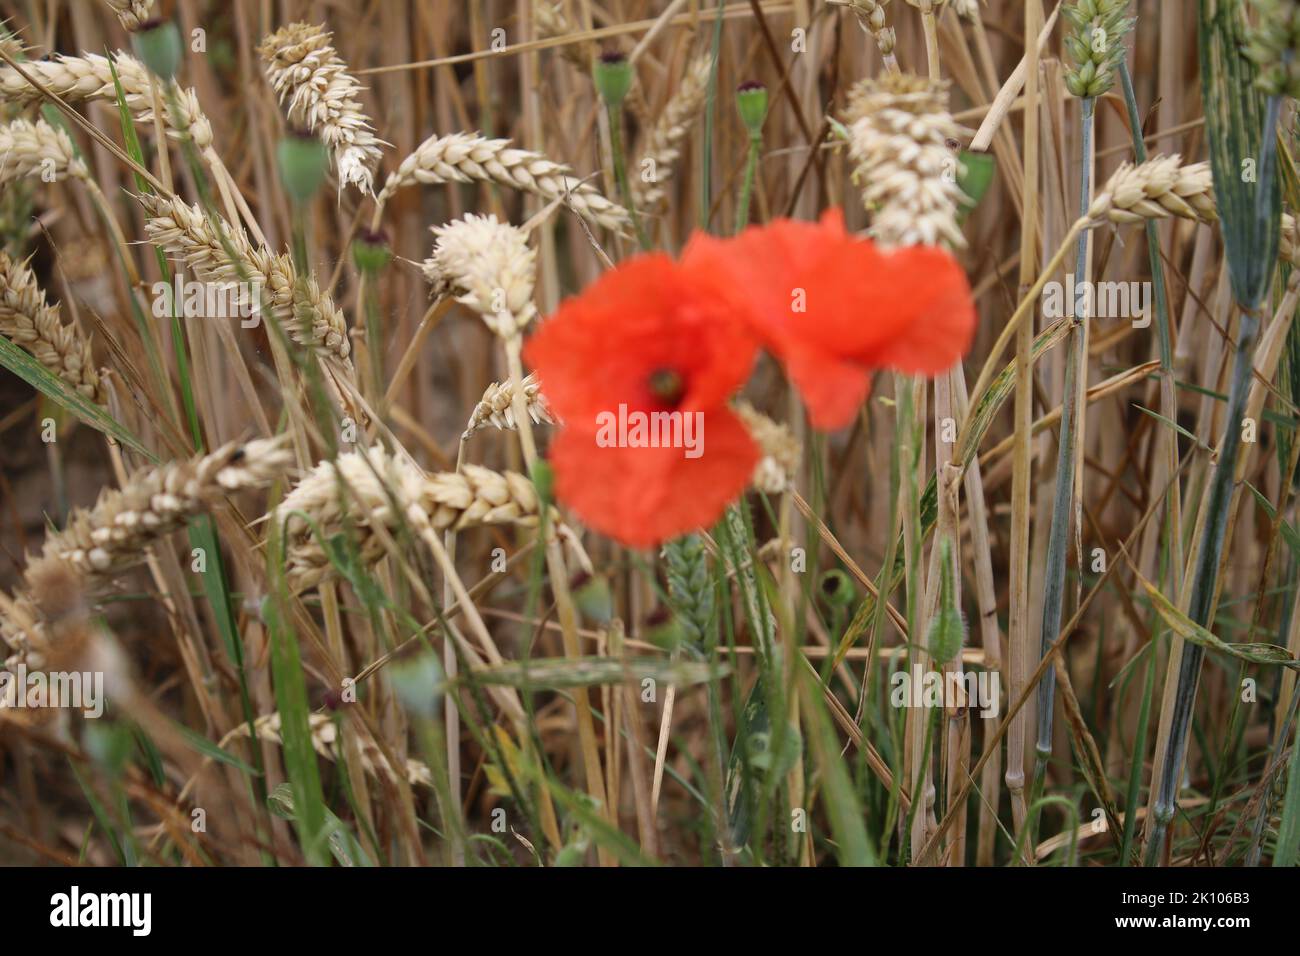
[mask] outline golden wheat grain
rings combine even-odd
[[[473,410],[462,437],[467,439],[477,431],[490,426],[503,430],[516,428],[517,424],[512,406],[514,391],[513,381],[491,383]],[[534,424],[556,424],[554,416],[534,374],[528,374],[522,382],[528,415]]]
[[[436,240],[432,255],[423,263],[423,271],[437,294],[458,293],[457,301],[476,311],[496,335],[506,338],[521,332],[537,313],[533,300],[536,266],[536,252],[528,246],[526,234],[514,225],[499,222],[495,215],[479,216],[468,214],[461,219],[433,228]]]
[[[19,261],[0,250],[0,333],[29,352],[44,366],[88,399],[102,405],[104,398],[100,376],[94,364],[90,339],[82,336],[75,326],[62,324],[59,307],[47,303],[34,275],[25,261]]]
[[[353,184],[364,194],[371,195],[378,165],[381,158],[381,141],[372,133],[372,125],[362,109],[359,97],[362,89],[330,42],[333,34],[324,27],[301,22],[288,25],[265,38],[259,49],[271,85],[282,103],[286,103],[290,123],[319,135],[331,150],[340,188]]]
[[[350,343],[343,314],[320,288],[313,276],[300,279],[290,257],[253,246],[242,228],[234,228],[222,218],[215,216],[216,228],[222,230],[238,260],[233,262],[212,222],[197,205],[190,206],[176,196],[167,199],[150,193],[138,197],[146,212],[147,238],[184,263],[202,281],[226,285],[241,282],[241,268],[250,283],[257,283],[283,329],[296,342],[349,364]]]
[[[582,217],[595,224],[620,232],[631,223],[629,215],[623,207],[607,199],[591,186],[574,177],[569,167],[555,163],[538,153],[513,147],[508,139],[490,139],[476,134],[455,133],[426,140],[390,174],[377,198],[380,208],[400,189],[418,183],[429,184],[494,182],[540,196],[548,201],[562,198]]]
[[[321,542],[350,529],[355,530],[361,559],[369,564],[385,554],[384,539],[373,530],[381,527],[387,536],[396,537],[405,525],[417,530],[458,530],[484,524],[515,523],[531,526],[537,524],[539,504],[529,479],[512,472],[499,473],[476,465],[465,465],[461,471],[426,474],[406,458],[390,454],[378,444],[368,450],[347,453],[332,461],[321,462],[294,487],[271,516],[283,528],[288,547],[287,574],[290,585],[297,590],[315,585],[331,574],[331,562]]]
[[[333,761],[338,761],[338,725],[329,714],[311,713],[308,717],[312,746],[319,755]],[[372,776],[382,775],[389,781],[395,779],[387,760],[373,742],[363,737],[358,737],[361,762],[366,773]],[[278,711],[256,718],[253,729],[257,739],[282,745],[281,730],[281,718]],[[432,773],[427,765],[412,758],[406,758],[406,778],[409,784],[432,787]],[[248,723],[242,723],[231,733],[230,738],[248,736]]]
[[[99,54],[86,54],[80,57],[59,55],[50,60],[28,61],[21,66],[35,81],[68,102],[114,101],[118,98],[109,59]],[[113,54],[112,65],[116,67],[127,107],[136,124],[151,128],[154,121],[154,101],[151,75],[141,62],[130,55],[120,51]],[[199,105],[194,89],[176,89],[175,110],[164,109],[164,126],[169,136],[179,139],[187,129],[200,150],[210,148],[213,141],[212,127]],[[0,99],[19,104],[35,102],[42,98],[42,93],[14,68],[6,65],[0,68]]]
[[[856,164],[854,176],[872,220],[869,234],[889,246],[945,243],[959,248],[966,244],[956,221],[964,196],[956,180],[957,161],[952,143],[968,132],[957,124],[947,110],[947,85],[911,75],[887,74],[877,79],[862,80],[850,94],[847,116],[850,124],[849,151]]]

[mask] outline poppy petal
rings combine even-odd
[[[595,431],[565,427],[552,442],[549,459],[554,469],[556,498],[591,528],[632,548],[647,548],[715,522],[747,486],[760,453],[743,423],[727,408],[697,413],[703,416],[699,457],[688,458],[684,448],[602,447]]]

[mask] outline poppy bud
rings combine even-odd
[[[392,258],[392,253],[385,236],[382,232],[372,233],[368,231],[363,231],[352,243],[352,253],[354,262],[359,271],[370,274],[381,272],[388,265]]]
[[[132,35],[132,45],[136,54],[146,67],[163,80],[173,79],[179,67],[182,57],[182,45],[179,32],[174,22],[169,20],[155,20],[141,25],[140,29]]]
[[[621,52],[611,51],[602,54],[595,66],[594,75],[595,84],[601,97],[609,106],[617,108],[621,105],[630,90],[633,78],[632,66]]]
[[[278,143],[277,156],[280,175],[283,186],[294,203],[303,204],[311,200],[325,180],[329,167],[329,158],[324,144],[313,135],[301,133],[292,133]]]
[[[736,95],[737,108],[742,121],[751,137],[757,138],[761,133],[768,107],[768,94],[765,85],[754,81],[747,81],[738,87]]]

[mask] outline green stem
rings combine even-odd
[[[623,115],[622,106],[610,103],[608,107],[608,114],[612,160],[615,177],[622,201],[629,211],[641,250],[650,250],[650,243],[635,205],[634,199],[630,189],[622,140]]]
[[[761,145],[761,135],[751,135],[749,141],[745,171],[736,223],[736,232],[739,233],[745,229],[749,221],[749,212],[753,189],[755,182]]]

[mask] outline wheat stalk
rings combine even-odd
[[[351,528],[357,532],[361,560],[371,564],[385,553],[385,538],[396,535],[405,523],[420,531],[460,530],[486,524],[515,523],[530,526],[537,524],[539,504],[530,480],[514,472],[499,473],[477,465],[464,465],[461,471],[426,474],[406,458],[390,454],[378,444],[370,449],[341,455],[334,461],[322,461],[292,489],[271,517],[282,526],[287,544],[287,578],[295,590],[314,586],[332,573],[329,557],[320,543]]]
[[[376,220],[386,202],[400,189],[418,183],[429,184],[494,182],[540,196],[549,202],[564,199],[575,212],[592,223],[620,232],[631,223],[627,211],[575,177],[568,166],[558,164],[535,152],[514,147],[508,139],[489,139],[476,134],[454,133],[446,136],[428,138],[390,174],[377,197]]]
[[[495,215],[479,216],[469,215],[433,229],[436,239],[433,255],[423,263],[423,271],[437,294],[451,292],[460,293],[457,300],[477,312],[494,333],[505,338],[519,333],[536,314],[533,298],[537,254],[528,246],[526,234],[514,225],[499,222]]]
[[[493,382],[485,391],[473,411],[461,439],[467,439],[477,431],[490,426],[504,430],[514,430],[518,426],[512,405],[514,396],[514,383],[509,380],[503,382]],[[534,374],[529,374],[522,382],[527,412],[533,424],[555,424],[556,420]]]
[[[345,319],[328,294],[322,291],[313,277],[299,277],[290,257],[253,246],[242,229],[235,228],[218,216],[210,220],[197,205],[191,206],[174,196],[169,199],[152,194],[143,194],[138,197],[146,212],[146,232],[150,240],[183,262],[201,281],[225,284],[241,282],[241,270],[249,282],[260,284],[262,293],[283,328],[293,341],[349,364],[350,345]],[[232,261],[216,228],[222,230],[238,261]]]
[[[22,69],[42,86],[69,103],[117,100],[117,94],[109,59],[103,55],[87,54],[79,57],[59,55],[50,60],[27,61]],[[155,120],[152,76],[140,61],[121,51],[113,55],[112,65],[116,68],[128,110],[138,125],[151,127]],[[163,119],[169,137],[181,138],[187,129],[198,149],[207,150],[214,142],[211,124],[200,108],[197,96],[193,89],[177,88],[173,107]],[[26,104],[40,100],[44,95],[11,65],[0,68],[0,99],[17,104]]]
[[[0,333],[32,354],[39,362],[88,399],[101,405],[105,402],[102,384],[94,364],[90,339],[82,337],[76,326],[62,324],[59,307],[47,304],[44,295],[26,261],[19,261],[0,250]]]
[[[153,0],[106,0],[107,5],[112,9],[123,27],[130,32],[134,32],[151,19],[152,13]]]
[[[364,194],[371,195],[383,143],[372,133],[372,126],[358,99],[362,89],[330,42],[333,34],[324,27],[300,22],[291,24],[266,37],[259,48],[270,84],[282,103],[287,101],[289,122],[318,134],[332,151],[340,188],[353,184]]]
[[[666,197],[665,183],[672,177],[674,164],[681,158],[681,147],[691,127],[702,111],[707,95],[712,62],[710,55],[701,55],[691,62],[680,84],[647,135],[641,154],[643,163],[647,158],[653,162],[654,179],[648,183],[636,178],[633,184],[634,202],[642,209],[652,209],[663,204]]]
[[[887,245],[938,244],[943,242],[959,248],[966,244],[958,226],[958,212],[965,198],[955,179],[956,157],[950,142],[967,133],[948,113],[946,85],[922,77],[888,73],[878,79],[863,80],[851,91],[847,116],[850,122],[849,151],[856,164],[853,176],[872,219],[870,234]]]

